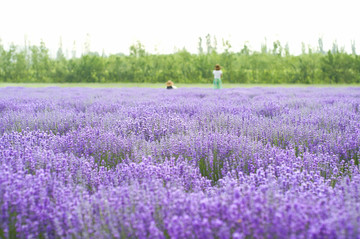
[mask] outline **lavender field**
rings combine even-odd
[[[210,89],[192,88],[169,91],[162,89],[134,88],[112,88],[102,89],[80,88],[9,88],[0,88],[0,238],[234,238],[360,238],[360,88],[236,88],[217,91]]]

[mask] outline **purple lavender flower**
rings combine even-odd
[[[256,238],[358,238],[360,225],[360,115],[358,109],[360,102],[360,88],[249,88],[225,89],[218,93],[207,89],[181,89],[170,93],[159,89],[21,88],[0,88],[0,238]]]

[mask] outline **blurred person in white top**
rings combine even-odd
[[[166,82],[166,86],[167,88],[165,89],[177,89],[177,88],[171,80],[170,80]]]
[[[219,64],[216,64],[215,66],[215,70],[213,72],[214,78],[213,85],[214,89],[221,89],[222,87],[222,82],[221,77],[222,79],[222,73],[221,68]]]

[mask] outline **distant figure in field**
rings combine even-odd
[[[177,89],[177,88],[172,81],[170,81],[170,80],[166,82],[166,86],[167,88],[165,89]]]
[[[215,70],[213,72],[214,78],[213,85],[214,89],[221,89],[222,87],[222,82],[221,77],[222,79],[222,73],[221,68],[219,64],[216,64],[215,66]]]

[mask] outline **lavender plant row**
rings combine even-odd
[[[360,173],[359,169],[360,145],[360,88],[259,88],[214,90],[206,89],[180,89],[173,91],[158,89],[23,88],[0,88],[0,238],[255,238],[360,238]]]

